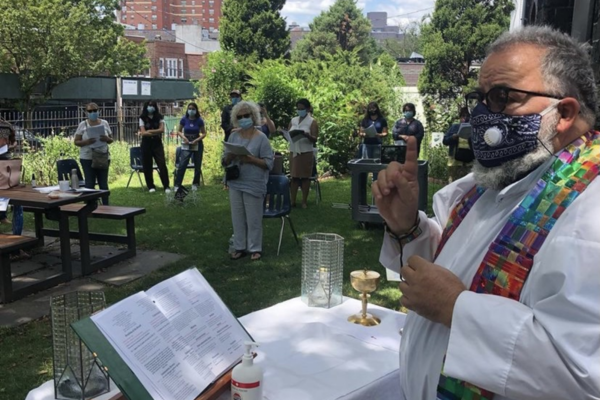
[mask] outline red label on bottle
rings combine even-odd
[[[237,388],[244,389],[251,389],[256,388],[260,386],[260,381],[255,382],[251,383],[243,383],[232,380],[232,385]]]

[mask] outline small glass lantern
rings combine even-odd
[[[313,234],[305,235],[303,239],[302,258],[302,276],[301,299],[310,307],[330,308],[341,304],[343,300],[342,290],[343,282],[343,264],[344,238],[336,234],[322,233],[315,233]]]
[[[83,400],[93,398],[110,391],[109,379],[108,375],[97,358],[90,352],[71,327],[71,323],[75,322],[105,308],[105,297],[102,291],[79,292],[79,291],[51,297],[51,312],[53,347],[53,364],[55,399],[78,399]]]

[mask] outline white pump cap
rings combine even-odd
[[[245,348],[245,352],[243,358],[253,360],[254,357],[252,353],[252,348],[254,347],[258,347],[259,345],[260,344],[250,341],[245,341],[244,344]]]
[[[494,147],[499,146],[502,141],[502,134],[500,130],[496,127],[492,127],[487,130],[484,134],[484,139],[485,143],[489,146]]]

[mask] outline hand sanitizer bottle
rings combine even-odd
[[[262,391],[263,385],[262,381],[263,377],[263,372],[260,366],[254,365],[253,360],[252,347],[259,344],[249,341],[245,343],[246,350],[241,363],[236,366],[232,372],[231,395],[231,400],[263,400],[263,396]]]

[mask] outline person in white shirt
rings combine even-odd
[[[110,163],[110,157],[108,145],[113,143],[111,128],[106,120],[99,118],[99,106],[95,103],[88,103],[86,109],[87,119],[83,121],[79,124],[75,134],[74,144],[80,148],[80,163],[84,172],[85,188],[94,189],[97,181],[100,190],[109,190],[108,183],[108,175]],[[103,126],[103,132],[98,139],[87,134],[91,127]],[[103,205],[109,205],[109,195],[102,196]]]
[[[410,310],[403,330],[400,354],[400,399],[512,399],[517,400],[600,399],[600,273],[600,179],[596,179],[600,162],[600,133],[593,131],[597,106],[596,87],[587,46],[551,28],[532,26],[502,35],[490,48],[480,72],[478,90],[467,97],[478,101],[471,115],[473,149],[476,160],[472,173],[435,193],[432,219],[418,211],[417,150],[415,138],[409,138],[405,164],[391,163],[372,186],[375,202],[387,225],[379,262],[401,274],[401,304]]]

